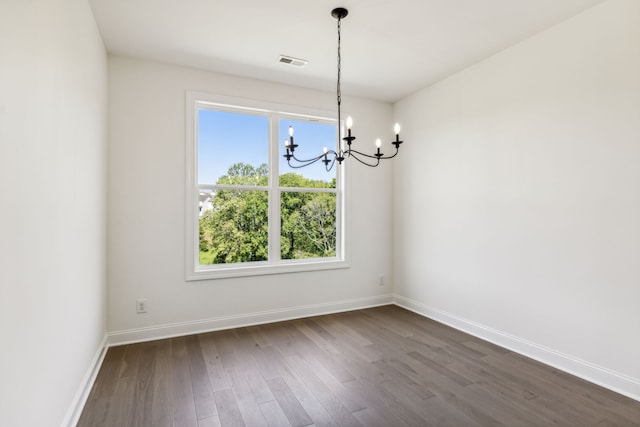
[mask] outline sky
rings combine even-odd
[[[269,118],[264,116],[200,109],[198,113],[198,184],[214,184],[220,176],[225,175],[230,166],[236,163],[247,163],[257,167],[264,163],[269,163]],[[291,169],[282,156],[285,154],[284,140],[288,138],[288,128],[291,124],[294,128],[294,142],[299,145],[295,154],[302,158],[314,157],[322,153],[324,146],[335,150],[336,142],[336,129],[335,125],[286,119],[280,119],[278,125],[278,138],[277,142],[279,149],[279,173],[295,172],[313,180],[331,181],[336,173],[336,166],[329,172],[325,171],[323,162],[319,162],[301,169]]]

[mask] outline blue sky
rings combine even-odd
[[[268,150],[269,126],[268,117],[201,109],[198,113],[198,183],[214,184],[219,177],[225,174],[232,164],[242,162],[257,166],[268,162],[269,155]],[[290,169],[284,158],[284,140],[288,138],[288,126],[293,125],[295,132],[295,143],[299,145],[295,153],[302,158],[314,157],[322,152],[324,146],[335,150],[336,140],[336,130],[334,125],[281,119],[278,125],[279,133],[278,142],[280,163],[279,168],[281,174],[293,171],[311,179],[329,181],[335,176],[336,168],[329,172],[325,171],[324,164],[320,162],[301,169]]]

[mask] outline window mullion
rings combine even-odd
[[[269,149],[270,156],[269,179],[269,262],[277,262],[281,260],[280,240],[281,228],[280,209],[279,168],[279,148],[278,144],[279,140],[278,127],[279,116],[276,114],[270,114],[269,119],[270,128]]]

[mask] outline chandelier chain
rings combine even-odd
[[[342,19],[338,18],[337,23],[338,42],[337,55],[337,91],[338,117],[338,123],[340,123],[341,117],[340,119],[341,91],[341,20]]]
[[[340,105],[341,101],[341,21],[342,20],[338,19],[338,38],[337,61],[337,100]]]

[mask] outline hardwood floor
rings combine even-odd
[[[461,332],[394,306],[376,308],[116,347],[109,350],[80,419],[79,426],[326,426],[563,426],[640,426],[640,403]]]

